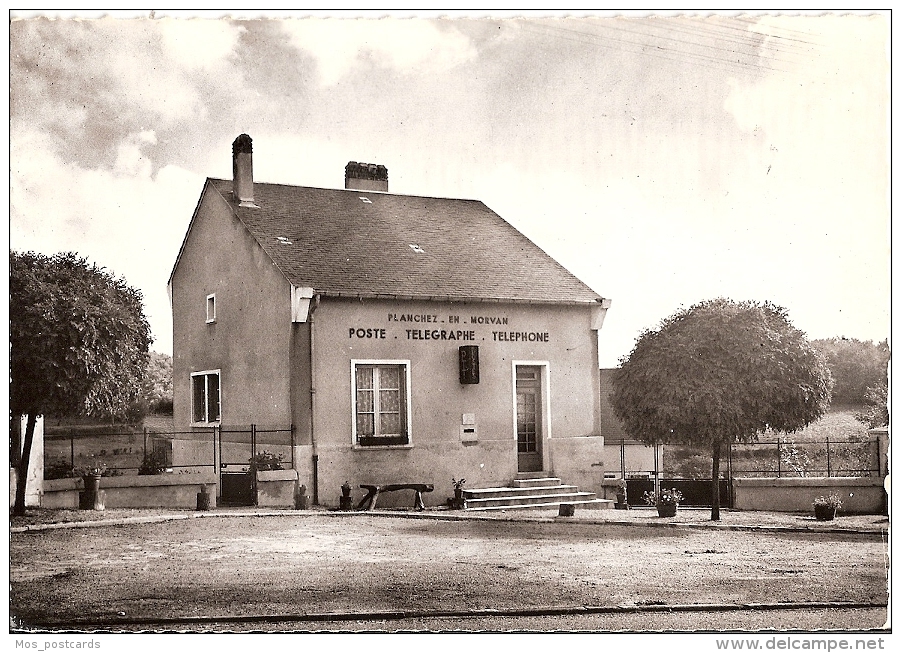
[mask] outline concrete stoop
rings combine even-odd
[[[543,472],[519,473],[509,487],[500,487],[464,490],[465,511],[476,511],[542,509],[555,508],[562,504],[571,504],[582,509],[611,509],[614,503],[612,500],[598,499],[595,493],[579,491],[577,486],[563,484],[560,478],[550,476]]]

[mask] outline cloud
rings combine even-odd
[[[151,130],[146,130],[135,134],[128,135],[124,141],[119,144],[117,157],[114,169],[119,175],[129,175],[141,178],[148,178],[152,172],[152,163],[149,157],[145,156],[142,148],[146,145],[155,145],[157,141],[155,132]]]
[[[477,51],[470,39],[451,26],[432,21],[412,19],[311,19],[284,21],[281,26],[294,47],[313,54],[317,59],[322,83],[327,86],[335,85],[356,66],[368,61],[372,65],[390,67],[399,72],[424,71],[439,72],[449,70],[476,57]]]
[[[177,64],[186,68],[199,68],[212,69],[230,57],[237,46],[241,33],[247,30],[243,27],[222,19],[169,19],[160,20],[157,27],[161,35],[164,50]]]
[[[64,159],[55,149],[55,140],[44,134],[32,130],[13,133],[11,140],[11,180],[10,247],[19,251],[32,250],[50,254],[63,251],[74,251],[124,277],[130,285],[145,292],[145,309],[156,341],[153,348],[162,351],[171,350],[171,315],[168,303],[166,284],[203,183],[203,177],[174,166],[164,166],[151,175],[152,162],[142,148],[151,145],[155,137],[150,131],[128,135],[119,145],[120,160],[115,170],[83,167],[76,162]]]
[[[41,18],[14,21],[10,26],[10,121],[12,131],[36,128],[55,136],[59,148],[86,167],[112,167],[124,157],[119,148],[123,133],[154,132],[166,142],[172,133],[182,133],[209,115],[213,101],[232,86],[240,87],[243,78],[233,58],[246,28],[223,20],[137,19],[46,20]]]

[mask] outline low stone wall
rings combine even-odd
[[[733,478],[734,508],[740,510],[758,510],[782,512],[803,512],[812,511],[812,502],[816,497],[835,493],[841,498],[843,505],[839,513],[880,514],[885,512],[887,495],[881,478],[861,477],[792,477],[790,478]]]
[[[256,471],[256,482],[257,506],[264,507],[293,508],[295,501],[295,490],[298,477],[296,470],[291,469],[287,470]]]
[[[555,477],[559,477],[564,483],[577,486],[580,491],[587,491],[596,493],[598,497],[604,497],[604,490],[602,484],[604,473],[604,438],[600,436],[581,436],[579,437],[570,437],[552,438],[546,441],[546,445],[550,447],[550,469]]]
[[[202,486],[206,486],[210,496],[210,507],[215,508],[217,475],[212,471],[195,474],[169,474],[102,477],[99,489],[105,493],[105,507],[110,508],[172,508],[193,509],[197,508],[197,496]],[[84,489],[83,480],[79,478],[44,480],[44,488],[40,507],[56,509],[77,509],[79,505],[79,493]]]

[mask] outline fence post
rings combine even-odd
[[[142,460],[146,459],[147,455],[147,435],[148,435],[146,425],[143,428],[143,443]]]
[[[220,485],[221,483],[221,475],[223,467],[223,462],[222,458],[223,454],[222,447],[222,427],[221,422],[218,427],[214,427],[214,440],[216,440],[216,432],[218,429],[218,441],[219,463],[219,468],[217,471],[220,475]]]
[[[71,468],[74,473],[75,467],[75,461],[74,438],[74,434],[70,434],[70,454]]]
[[[659,496],[660,492],[659,464],[659,446],[657,442],[655,442],[654,447],[654,489],[655,495]]]
[[[295,470],[295,427],[293,423],[290,426],[290,437],[291,449],[290,447],[291,455],[291,468]]]
[[[733,444],[730,440],[728,444],[727,457],[728,455],[727,466],[727,505],[730,509],[734,507],[734,503],[732,483],[732,450]]]
[[[827,435],[826,440],[827,466],[827,477],[831,477],[831,457],[829,437]]]
[[[622,479],[625,480],[626,478],[626,473],[625,450],[625,439],[621,439],[620,451],[621,467],[621,471]]]
[[[876,449],[876,472],[879,477],[883,476],[882,475],[882,462],[881,445],[881,441],[877,435],[875,439]],[[868,470],[868,475],[872,477],[872,471]],[[868,463],[868,468],[869,468],[871,463]]]
[[[781,478],[781,437],[777,437],[777,478]]]

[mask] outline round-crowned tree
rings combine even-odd
[[[738,302],[721,298],[696,304],[665,319],[657,329],[644,331],[614,374],[611,401],[615,414],[631,437],[649,444],[685,444],[707,448],[712,454],[712,520],[720,520],[719,479],[720,458],[727,444],[753,441],[767,429],[789,432],[802,428],[823,416],[829,404],[832,380],[824,357],[810,344],[804,333],[790,323],[785,309],[766,302]]]
[[[25,514],[25,489],[36,416],[48,413],[122,418],[141,393],[151,338],[149,325],[144,315],[141,293],[107,271],[72,253],[64,253],[48,256],[31,252],[21,253],[10,251],[10,411],[12,415],[28,415],[22,443],[16,443],[18,478],[14,514]]]

